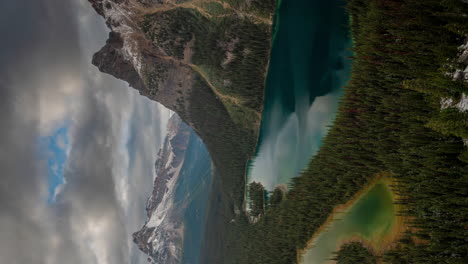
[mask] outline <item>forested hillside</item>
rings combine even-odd
[[[468,197],[468,149],[463,140],[468,138],[468,111],[455,107],[455,103],[443,105],[448,99],[458,103],[468,91],[468,84],[461,78],[455,78],[457,68],[464,67],[457,59],[460,51],[456,48],[463,44],[468,32],[468,5],[458,0],[348,0],[347,7],[351,21],[351,31],[354,42],[354,54],[351,80],[345,88],[337,116],[320,150],[313,158],[304,172],[291,183],[289,192],[279,206],[270,208],[257,223],[251,224],[243,217],[239,217],[231,226],[231,236],[227,247],[230,253],[226,258],[226,263],[295,263],[297,259],[297,250],[305,247],[308,240],[327,218],[335,206],[346,202],[379,172],[390,172],[394,180],[394,189],[400,198],[399,202],[404,210],[399,213],[411,219],[409,231],[393,250],[381,257],[389,263],[468,263]]]

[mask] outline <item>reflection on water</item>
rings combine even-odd
[[[331,224],[312,241],[311,246],[302,257],[301,264],[320,264],[332,262],[328,260],[333,257],[333,252],[337,251],[341,243],[354,239],[362,240],[372,245],[373,247],[378,248],[385,244],[392,236],[397,224],[396,208],[394,204],[394,199],[391,191],[386,183],[380,181],[367,192],[362,195],[353,205],[345,211],[334,215]]]
[[[298,113],[294,112],[289,114],[284,123],[272,129],[277,131],[264,140],[254,161],[251,173],[251,181],[261,181],[267,189],[272,190],[277,183],[287,183],[289,179],[295,176],[306,166],[310,156],[314,154],[320,146],[320,140],[326,133],[327,125],[330,124],[334,115],[339,94],[339,92],[335,92],[324,96],[318,97],[309,109],[304,113]],[[301,114],[305,114],[305,120],[301,120]]]
[[[349,78],[350,70],[349,49],[351,45],[347,27],[348,19],[343,7],[345,2],[341,0],[284,0],[277,11],[276,33],[273,45],[267,82],[264,110],[262,120],[261,132],[256,156],[250,165],[249,181],[261,181],[267,189],[272,190],[276,184],[286,183],[306,166],[310,158],[320,148],[320,141],[334,117],[342,88]]]

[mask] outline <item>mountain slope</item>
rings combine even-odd
[[[92,63],[104,72],[126,81],[143,95],[162,104],[177,113],[186,124],[193,128],[207,146],[215,168],[215,175],[207,225],[211,226],[206,238],[208,245],[205,251],[214,249],[218,255],[222,256],[221,247],[225,232],[225,226],[241,208],[244,194],[244,178],[247,161],[253,154],[257,140],[263,104],[264,85],[268,64],[271,41],[273,15],[276,4],[275,0],[88,0],[96,11],[103,17],[111,31],[105,46],[93,56]]]
[[[202,112],[194,101],[202,96],[204,101],[212,106],[224,119],[229,121],[255,139],[258,129],[263,102],[263,89],[270,47],[271,29],[274,1],[267,1],[267,7],[259,8],[255,1],[233,1],[211,0],[176,1],[108,0],[89,0],[98,13],[104,17],[108,26],[112,31],[106,44],[93,58],[93,63],[102,71],[126,81],[143,95],[160,102],[168,108],[177,112],[182,119],[200,133],[203,128],[197,118],[200,114],[208,114],[203,121],[212,122],[218,117],[209,112]]]

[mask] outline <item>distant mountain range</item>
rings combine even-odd
[[[181,212],[179,208],[174,207],[174,196],[177,182],[179,178],[182,166],[183,166],[191,129],[181,121],[177,115],[173,115],[169,121],[168,126],[168,133],[165,139],[163,146],[159,152],[155,167],[156,176],[152,193],[148,199],[146,205],[146,209],[148,218],[144,226],[137,232],[133,233],[133,240],[143,252],[150,256],[151,263],[163,263],[168,264],[180,262],[181,258],[184,226],[182,221]]]

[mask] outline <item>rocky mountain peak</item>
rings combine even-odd
[[[97,13],[102,16],[111,32],[105,45],[93,57],[92,63],[102,71],[127,82],[142,95],[158,102],[174,112],[195,131],[206,145],[218,174],[219,182],[213,186],[224,189],[216,200],[230,208],[225,211],[233,211],[243,205],[237,203],[243,199],[242,191],[232,191],[237,188],[241,190],[247,162],[254,152],[258,134],[263,103],[264,87],[271,43],[271,31],[275,0],[241,0],[237,1],[217,0],[210,1],[200,0],[88,0]],[[157,263],[172,263],[170,259],[177,259],[181,249],[175,241],[180,241],[182,227],[175,210],[168,214],[162,208],[170,207],[169,193],[173,185],[177,166],[167,169],[166,162],[161,161],[156,164],[158,170],[163,170],[155,180],[155,188],[147,204],[149,220],[142,229],[134,234],[134,241]],[[171,162],[175,166],[182,153],[185,140],[183,136],[167,140],[175,159]],[[161,157],[170,159],[163,148]],[[173,241],[161,245],[156,241]]]
[[[142,228],[133,234],[133,241],[139,248],[142,251],[150,257],[152,263],[179,263],[182,253],[183,231],[183,225],[180,208],[174,206],[175,192],[183,163],[191,131],[189,127],[183,123],[177,115],[173,115],[169,121],[168,126],[168,132],[155,164],[156,174],[152,192],[146,203],[146,208],[148,219]]]

